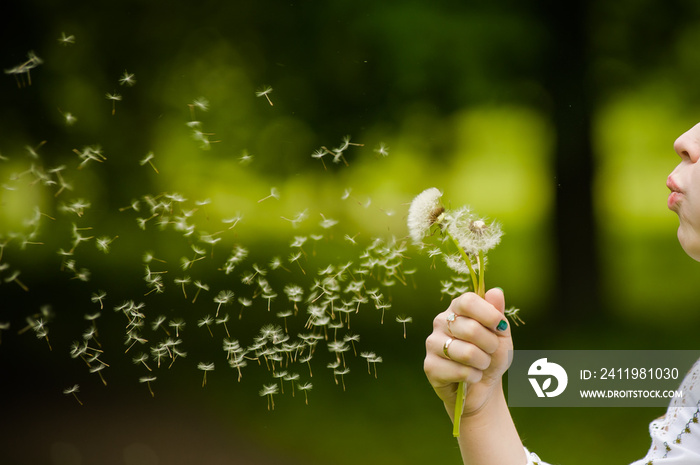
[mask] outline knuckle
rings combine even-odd
[[[493,354],[497,351],[500,346],[500,341],[498,336],[491,333],[492,334],[488,334],[488,339],[486,343],[485,342],[485,346],[484,350],[490,355]]]
[[[480,370],[484,370],[488,368],[490,364],[491,357],[480,349],[474,345],[471,344],[467,346],[464,356],[466,364],[476,369]]]
[[[437,352],[436,351],[436,347],[440,346],[437,340],[437,336],[433,333],[427,337],[426,340],[426,351],[428,354]]]
[[[481,380],[483,376],[483,372],[482,370],[474,369],[473,371],[472,369],[467,379],[468,384],[469,383],[477,383]]]
[[[478,322],[473,319],[469,318],[465,318],[460,329],[461,329],[461,332],[466,340],[473,341],[478,334],[481,326]]]
[[[444,319],[444,313],[439,313],[441,314],[436,315],[434,319],[433,320],[433,330],[437,330],[442,327],[441,326]]]

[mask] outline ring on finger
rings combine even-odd
[[[448,351],[449,349],[449,347],[453,341],[453,339],[452,338],[448,338],[445,342],[443,346],[443,352],[446,358],[452,360],[450,356]]]
[[[451,323],[453,323],[456,319],[457,315],[454,313],[448,313],[446,319],[448,331],[452,336],[453,334],[451,328]]]

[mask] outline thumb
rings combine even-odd
[[[484,299],[502,313],[506,312],[505,311],[505,299],[503,290],[500,288],[492,288],[486,292]]]
[[[505,299],[503,290],[500,288],[493,288],[486,292],[484,299],[498,310],[501,314],[503,318],[499,324],[497,329],[500,335],[510,337],[510,326],[505,315]]]

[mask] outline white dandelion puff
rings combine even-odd
[[[407,224],[411,238],[415,244],[420,244],[424,238],[428,235],[432,226],[440,221],[444,212],[444,208],[441,203],[442,192],[436,188],[428,188],[414,198],[409,208]]]

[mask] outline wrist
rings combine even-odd
[[[481,383],[468,386],[468,394],[464,410],[458,419],[455,418],[455,403],[445,403],[445,407],[452,422],[457,421],[462,422],[461,426],[470,428],[482,425],[486,425],[505,412],[509,412],[506,401],[502,384],[499,380],[495,385],[489,386],[485,386]],[[485,399],[478,405],[473,405],[473,398],[480,398]],[[469,392],[472,390],[480,390],[485,392]]]

